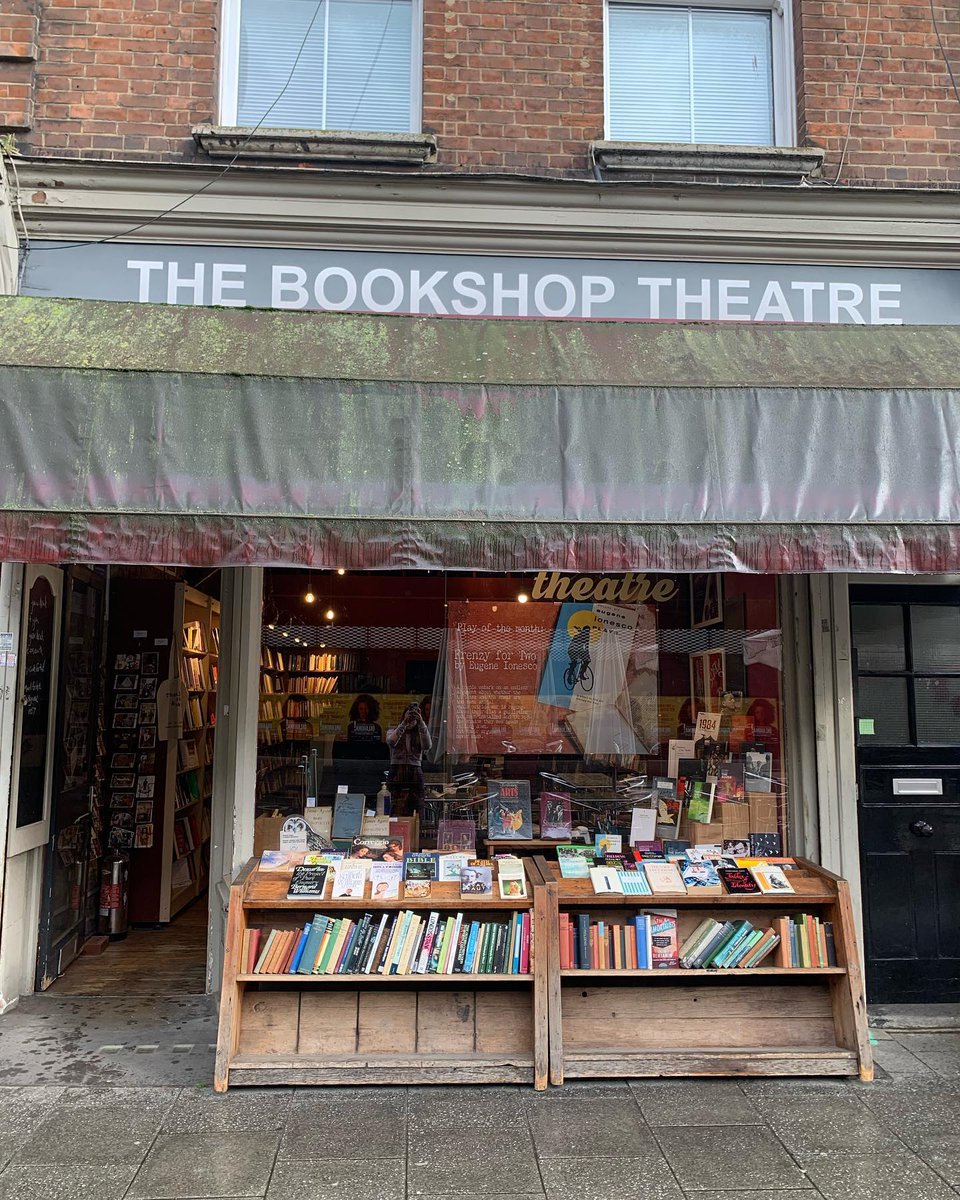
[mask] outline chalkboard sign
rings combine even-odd
[[[294,869],[288,888],[287,899],[303,898],[322,898],[328,868],[324,865],[298,865]]]
[[[22,656],[23,672],[23,702],[16,823],[18,829],[44,820],[44,791],[49,735],[50,703],[56,606],[53,590],[47,578],[38,577],[31,586],[28,597],[25,643]]]

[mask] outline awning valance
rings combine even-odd
[[[945,328],[662,325],[598,322],[523,322],[202,309],[18,298],[0,301],[0,558],[34,561],[248,564],[518,570],[948,571],[960,568],[960,332]]]

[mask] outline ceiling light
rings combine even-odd
[[[325,614],[325,619],[332,622],[335,618],[335,613],[333,609],[328,609]]]
[[[527,603],[529,598],[526,593],[520,592],[517,597],[517,601],[522,604]]]
[[[316,598],[314,593],[310,589],[305,593],[304,599],[307,604],[313,604]]]
[[[339,576],[343,576],[346,574],[346,570],[342,567],[337,569],[337,573]]]

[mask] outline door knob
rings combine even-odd
[[[934,833],[934,827],[925,821],[918,819],[910,824],[909,829],[916,837],[931,837]]]

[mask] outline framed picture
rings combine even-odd
[[[722,577],[717,574],[703,573],[690,575],[691,619],[691,628],[696,629],[716,625],[723,621]]]
[[[149,652],[142,655],[142,670],[144,675],[158,675],[159,665],[159,656],[158,652]]]
[[[113,715],[113,730],[136,730],[138,714],[134,711],[128,712],[118,712]]]
[[[114,699],[114,706],[117,711],[135,711],[139,703],[139,696],[135,693],[126,693],[124,694],[117,694]]]
[[[117,674],[115,677],[114,690],[120,692],[131,692],[136,693],[139,686],[139,678],[138,674]]]
[[[144,726],[139,729],[138,742],[139,749],[150,749],[156,747],[156,729],[152,726]]]
[[[717,648],[690,654],[691,695],[694,713],[705,712],[719,713],[721,709],[721,697],[726,688],[725,650]]]

